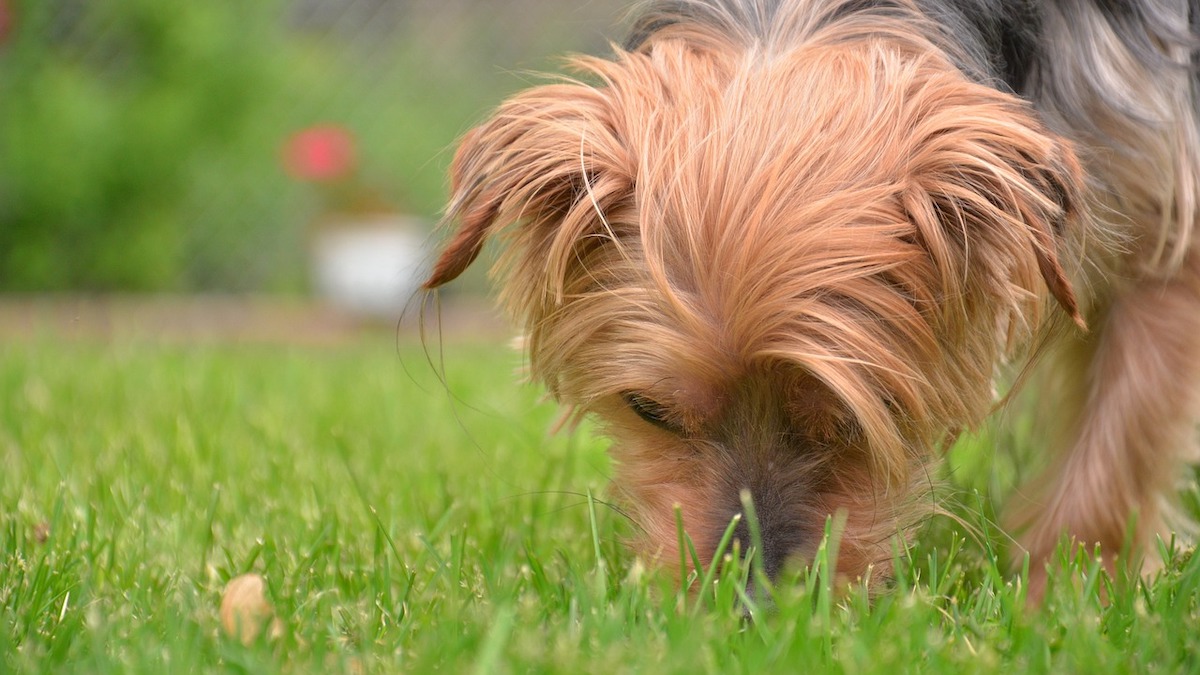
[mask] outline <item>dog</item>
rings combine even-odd
[[[1007,398],[1004,382],[1037,396],[1032,457],[1041,474],[1016,490],[1005,521],[1031,560],[1030,597],[1041,594],[1048,562],[1063,537],[1099,550],[1111,570],[1122,555],[1135,568],[1153,569],[1153,538],[1171,531],[1177,480],[1194,450],[1200,374],[1200,93],[1198,0],[679,0],[649,3],[611,58],[575,57],[576,74],[518,93],[463,138],[454,158],[447,222],[455,228],[424,287],[433,290],[460,276],[491,236],[501,241],[496,270],[502,301],[524,331],[531,375],[575,416],[592,415],[612,441],[613,491],[641,529],[632,547],[646,559],[679,560],[676,508],[705,566],[748,491],[760,526],[760,564],[775,579],[789,561],[812,559],[831,515],[843,522],[837,572],[847,578],[888,578],[895,544],[930,513],[936,465],[954,439],[980,427]],[[745,551],[752,538],[744,520],[733,531]]]

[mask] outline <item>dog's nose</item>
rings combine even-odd
[[[754,554],[761,560],[763,570],[769,579],[776,580],[790,557],[798,551],[802,543],[798,525],[786,516],[785,510],[780,505],[772,504],[771,500],[761,498],[751,492],[758,522],[761,539],[761,549]],[[733,538],[740,542],[740,548],[744,555],[754,544],[749,519],[740,507],[735,513],[743,513],[742,517],[734,529]]]

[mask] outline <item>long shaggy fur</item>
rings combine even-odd
[[[1200,370],[1200,268],[1195,241],[1200,185],[1195,27],[1200,10],[1178,1],[682,0],[651,4],[612,59],[574,58],[580,77],[533,88],[510,99],[464,139],[454,161],[449,220],[459,223],[426,287],[450,282],[475,259],[489,235],[504,240],[498,271],[504,302],[526,333],[532,373],[566,406],[604,421],[617,465],[614,487],[645,532],[636,544],[646,555],[677,559],[674,508],[678,504],[697,550],[708,557],[748,488],[762,522],[764,559],[770,572],[813,552],[829,514],[845,513],[839,570],[847,575],[886,574],[891,539],[928,509],[929,465],[953,437],[979,426],[995,406],[997,375],[1044,345],[1051,356],[1038,391],[1051,392],[1045,437],[1046,474],[1021,492],[1012,522],[1036,557],[1045,558],[1064,531],[1115,554],[1131,527],[1140,545],[1163,528],[1162,505],[1193,434]]]

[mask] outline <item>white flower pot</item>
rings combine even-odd
[[[424,251],[424,232],[428,231],[421,220],[402,215],[380,214],[329,219],[316,228],[312,240],[313,269],[315,289],[320,296],[337,307],[359,314],[388,319],[398,319],[405,305],[417,291],[427,272]]]

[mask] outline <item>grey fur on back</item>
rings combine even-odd
[[[1179,68],[1178,59],[1165,54],[1162,45],[1181,47],[1192,52],[1190,64],[1193,69],[1200,68],[1200,0],[914,0],[916,6],[943,28],[944,34],[957,42],[959,47],[975,58],[969,69],[1003,83],[1013,91],[1023,92],[1032,70],[1046,68],[1038,61],[1046,56],[1045,41],[1059,36],[1048,35],[1045,28],[1048,14],[1070,18],[1101,17],[1129,51],[1148,64]],[[653,33],[674,23],[691,22],[707,24],[744,43],[767,42],[779,36],[778,24],[787,7],[797,4],[786,0],[656,0],[645,4],[624,45],[634,50]],[[902,12],[913,5],[903,0],[832,0],[817,4],[834,8],[825,15],[831,20],[855,12]],[[1097,36],[1083,30],[1082,37],[1093,42]],[[1079,43],[1078,48],[1093,46]]]

